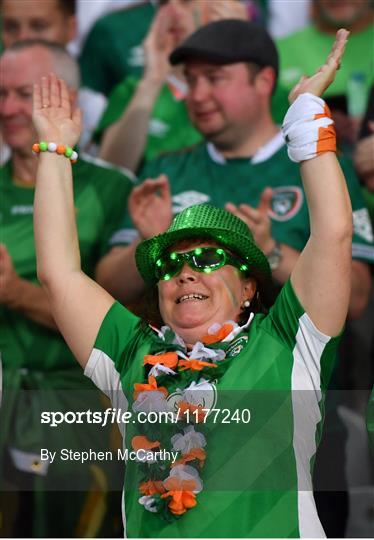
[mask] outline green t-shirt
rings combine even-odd
[[[82,78],[82,86],[90,88],[108,96],[112,89],[129,75],[140,76],[143,70],[144,58],[142,43],[146,36],[155,13],[155,7],[148,1],[139,5],[113,12],[99,19],[92,28],[86,39],[79,59]]]
[[[233,339],[224,359],[218,362],[218,369],[224,369],[221,377],[204,385],[204,404],[210,408],[220,409],[228,404],[244,404],[243,395],[251,402],[251,421],[236,428],[224,422],[207,433],[206,462],[199,474],[204,488],[197,496],[197,505],[176,521],[168,523],[157,514],[147,511],[139,503],[139,482],[142,478],[137,461],[127,460],[124,494],[124,512],[125,530],[128,537],[319,537],[324,536],[317,514],[312,493],[311,471],[322,424],[322,395],[328,384],[335,357],[338,338],[331,338],[318,331],[300,304],[289,281],[283,288],[268,315],[256,315],[248,327]],[[132,410],[134,383],[145,380],[143,356],[160,350],[160,339],[156,333],[139,324],[139,319],[116,302],[109,311],[101,326],[85,372],[98,387],[111,398],[113,407]],[[166,406],[172,409],[178,395],[178,381],[184,376],[179,372],[173,385],[177,390],[166,395]],[[131,449],[131,439],[136,430],[131,421],[126,425],[125,446]]]
[[[155,178],[163,172],[169,177],[174,214],[194,204],[207,202],[222,208],[228,201],[235,204],[246,203],[257,207],[262,191],[267,187],[273,188],[273,196],[271,206],[272,236],[279,242],[284,243],[299,251],[303,249],[308,240],[310,231],[308,210],[300,176],[299,165],[289,159],[282,135],[279,133],[272,139],[251,159],[245,158],[226,159],[220,155],[212,144],[201,143],[192,149],[162,156],[147,165],[141,173],[142,178]],[[352,257],[366,261],[374,261],[373,233],[367,209],[364,204],[358,182],[352,166],[348,160],[341,158],[340,162],[346,178],[353,209],[354,229]],[[137,232],[132,226],[128,215],[122,227],[112,238],[112,245],[129,244],[137,237]]]
[[[93,163],[105,163],[88,157],[80,160],[73,166],[74,190],[74,197],[82,264],[82,268],[88,275],[92,276],[96,264],[105,251],[109,238],[118,225],[126,210],[127,198],[133,183],[112,166],[99,166]],[[36,323],[19,312],[0,305],[0,350],[5,371],[23,368],[45,371],[60,369],[71,369],[76,367],[76,361],[60,334]],[[13,181],[11,161],[1,169],[0,186],[1,198],[0,205],[1,242],[5,244],[11,256],[16,272],[23,278],[33,283],[37,283],[35,251],[33,229],[33,210],[34,188],[18,185]]]
[[[280,68],[278,86],[273,99],[272,111],[277,122],[281,123],[289,106],[287,96],[290,91],[298,81],[303,74],[311,75],[324,63],[334,41],[336,35],[320,32],[315,26],[310,26],[276,41],[280,58]],[[353,75],[361,75],[364,86],[364,90],[367,96],[374,77],[373,49],[374,37],[374,25],[369,25],[365,30],[351,34],[344,55],[341,67],[337,74],[333,84],[326,91],[324,96],[327,100],[333,96],[346,96],[350,100],[349,82]]]
[[[155,103],[149,120],[147,138],[143,156],[143,164],[155,158],[162,153],[176,150],[193,145],[201,141],[202,136],[191,124],[184,101],[178,100],[174,97],[168,86],[164,84]],[[111,93],[107,107],[94,134],[94,140],[99,143],[102,137],[103,132],[112,124],[118,120],[130,102],[133,96],[139,81],[133,77],[128,77],[125,81],[118,85]]]

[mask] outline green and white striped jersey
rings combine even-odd
[[[227,368],[221,378],[211,384],[211,394],[203,401],[216,409],[250,409],[251,418],[249,423],[225,423],[221,420],[209,430],[207,437],[207,460],[200,474],[205,489],[197,495],[197,505],[176,521],[168,523],[139,504],[137,462],[128,460],[126,470],[123,511],[126,536],[132,537],[324,537],[313,498],[311,472],[322,425],[323,409],[323,392],[326,388],[333,366],[338,339],[322,334],[315,326],[300,304],[290,282],[287,282],[267,315],[257,314],[247,330],[235,337],[226,353]],[[143,357],[152,351],[157,335],[118,303],[114,303],[103,322],[85,371],[86,375],[112,399],[112,406],[132,411],[134,384],[144,381]],[[124,445],[129,447],[135,429],[130,421],[124,434]]]

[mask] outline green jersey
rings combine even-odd
[[[57,449],[66,447],[81,448],[88,442],[93,447],[105,446],[110,437],[108,431],[97,432],[89,425],[77,430],[75,426],[66,425],[55,431],[41,422],[42,411],[80,411],[86,408],[94,410],[102,408],[98,391],[82,374],[80,367],[60,334],[34,321],[22,313],[0,304],[0,349],[3,368],[3,400],[1,409],[0,452],[0,485],[3,485],[4,465],[3,455],[8,452],[15,469],[28,473],[30,494],[33,510],[32,534],[37,537],[63,535],[71,538],[80,530],[85,534],[85,522],[93,526],[90,534],[98,534],[101,527],[105,536],[115,535],[114,520],[110,511],[103,511],[96,519],[98,506],[85,504],[93,479],[90,467],[72,462],[41,461],[41,448]],[[131,180],[111,166],[97,166],[98,160],[80,158],[73,168],[74,198],[82,265],[85,272],[92,276],[94,268],[104,251],[109,238],[125,212],[127,197],[132,185]],[[36,263],[33,228],[33,212],[34,188],[13,178],[11,161],[0,169],[0,217],[1,239],[8,249],[16,272],[24,279],[37,285]],[[106,479],[111,473],[109,467],[102,467],[99,472]],[[80,491],[69,493],[72,488],[71,477]],[[11,481],[17,486],[18,474]],[[64,510],[62,521],[61,512],[62,505]],[[6,509],[0,511],[6,516]]]
[[[298,165],[289,160],[282,135],[278,134],[259,150],[252,159],[244,158],[224,159],[211,143],[202,143],[191,149],[159,157],[144,168],[141,175],[144,178],[155,178],[162,173],[168,176],[170,183],[174,213],[178,213],[190,205],[207,202],[222,208],[228,201],[236,204],[247,203],[257,208],[262,191],[269,186],[273,189],[270,215],[272,223],[272,235],[275,240],[286,244],[301,252],[308,240],[310,232],[308,211]],[[373,235],[369,215],[362,198],[359,185],[352,166],[348,160],[341,158],[340,162],[346,178],[353,208],[354,232],[352,254],[354,258],[366,261],[374,261]],[[138,235],[127,217],[122,227],[112,238],[112,245],[131,243]]]
[[[86,38],[80,57],[80,64],[82,79],[82,86],[90,88],[108,96],[112,89],[129,75],[140,76],[143,70],[144,58],[142,43],[148,31],[155,13],[155,7],[148,1],[142,4],[110,13],[97,21]]]
[[[104,252],[110,236],[117,227],[126,209],[126,203],[132,182],[115,168],[95,165],[99,160],[91,160],[79,159],[73,168],[75,206],[81,255],[82,267],[87,274],[92,276],[96,264]],[[5,370],[11,370],[27,368],[44,371],[76,368],[76,361],[61,336],[57,333],[31,320],[21,313],[0,305],[0,349]],[[1,170],[0,186],[1,198],[0,206],[1,218],[1,241],[7,247],[18,275],[31,283],[37,283],[35,251],[33,229],[33,210],[34,188],[18,184],[12,177],[12,165],[9,161]]]
[[[278,87],[274,96],[272,111],[277,122],[281,123],[288,108],[288,94],[303,74],[311,75],[324,63],[335,39],[335,35],[321,32],[314,26],[310,26],[277,41],[277,46],[280,58],[280,69]],[[362,85],[366,98],[373,80],[374,69],[372,51],[374,35],[374,25],[369,25],[365,30],[350,35],[349,44],[346,49],[341,67],[337,74],[333,84],[323,93],[327,100],[333,96],[346,96],[348,109],[353,104],[349,102],[358,98],[357,94],[358,90],[351,85],[357,77]],[[304,54],[306,45],[308,53]],[[365,112],[365,107],[361,114]]]
[[[143,156],[143,162],[147,162],[155,158],[160,154],[169,151],[177,150],[184,147],[190,146],[202,140],[202,136],[191,124],[184,101],[176,98],[173,94],[168,85],[164,85],[155,103],[149,120],[147,138]],[[115,88],[110,96],[107,108],[104,113],[94,134],[94,140],[99,143],[103,133],[109,126],[118,120],[129,104],[136,90],[138,80],[133,77],[129,77]]]
[[[315,326],[300,304],[289,281],[284,287],[267,316],[259,314],[235,336],[218,364],[218,368],[223,370],[221,377],[204,384],[204,406],[219,411],[228,403],[237,404],[237,395],[264,396],[259,402],[252,397],[251,421],[247,423],[243,437],[244,423],[235,429],[223,422],[218,429],[211,430],[207,436],[207,458],[203,469],[199,472],[204,488],[197,496],[197,505],[178,519],[169,523],[139,504],[138,462],[128,459],[124,491],[124,514],[125,530],[128,537],[315,537],[325,536],[317,515],[312,493],[311,470],[322,421],[322,395],[327,386],[334,360],[338,339],[324,335]],[[114,407],[134,412],[134,384],[145,380],[143,356],[160,350],[160,334],[139,324],[139,319],[116,302],[108,312],[102,324],[84,373],[111,398]],[[178,381],[174,383],[177,390],[163,398],[167,407],[173,408],[179,391]],[[124,444],[130,449],[134,429],[131,420],[126,426]]]

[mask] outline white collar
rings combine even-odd
[[[280,131],[266,143],[258,149],[254,156],[247,161],[252,164],[258,164],[265,161],[274,155],[285,143],[282,132]],[[222,165],[226,163],[226,159],[217,149],[211,142],[207,142],[207,150],[210,157],[214,162]]]

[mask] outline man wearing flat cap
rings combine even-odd
[[[263,28],[247,21],[228,19],[208,24],[191,35],[169,56],[172,64],[184,64],[184,72],[189,88],[187,103],[190,117],[196,128],[204,135],[205,141],[191,148],[164,155],[150,163],[143,169],[140,176],[147,180],[134,189],[130,201],[131,222],[125,221],[122,228],[112,237],[108,253],[99,264],[97,276],[102,285],[123,302],[133,302],[142,292],[144,285],[135,267],[134,252],[140,237],[146,238],[166,230],[174,214],[193,204],[207,202],[228,209],[248,223],[254,234],[256,242],[268,256],[275,279],[281,283],[286,281],[309,235],[309,219],[298,168],[287,156],[285,143],[279,129],[271,117],[270,102],[276,83],[278,71],[278,54],[272,39]],[[373,234],[354,171],[349,162],[342,158],[341,163],[348,182],[354,213],[353,268],[350,316],[358,316],[365,308],[371,281],[367,262],[374,260]]]

